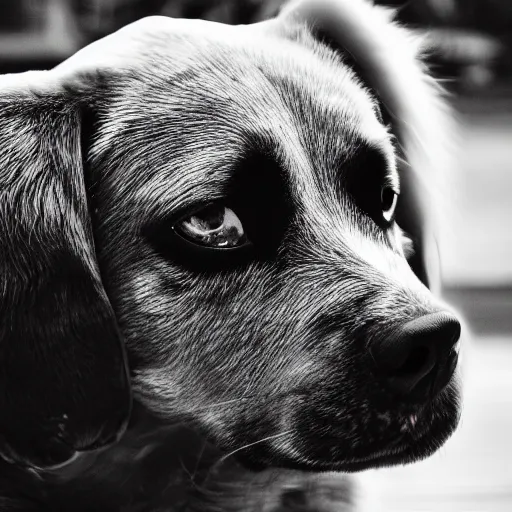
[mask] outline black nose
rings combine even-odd
[[[373,343],[370,348],[370,352],[377,366],[377,373],[384,378],[387,385],[391,390],[400,394],[414,396],[428,394],[434,395],[440,392],[448,383],[453,374],[457,364],[458,355],[454,348],[460,336],[461,326],[457,319],[451,314],[444,312],[439,312],[422,316],[403,325],[392,335]]]

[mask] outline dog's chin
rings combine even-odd
[[[442,446],[456,429],[460,418],[460,397],[457,385],[452,382],[442,393],[429,403],[418,409],[416,414],[395,414],[394,420],[388,429],[375,432],[375,426],[369,423],[360,434],[358,439],[347,440],[341,432],[337,437],[334,428],[327,434],[324,428],[314,428],[314,421],[308,422],[309,427],[302,431],[298,429],[293,441],[284,448],[277,449],[257,447],[239,452],[238,460],[249,469],[258,470],[273,467],[305,471],[326,471],[357,472],[370,469],[412,463],[430,456]]]

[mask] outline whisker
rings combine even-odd
[[[192,484],[195,484],[194,477],[195,479],[195,474],[193,475],[188,469],[183,461],[183,460],[180,456],[179,459],[180,465],[182,469],[188,476]]]
[[[269,436],[248,444],[236,449],[231,452],[220,458],[216,465],[219,465],[226,461],[230,457],[236,453],[260,443],[273,439],[279,438],[292,433],[294,431],[290,429],[290,430],[277,434]]]
[[[197,474],[199,469],[200,463],[205,452],[207,446],[209,442],[205,439],[202,446],[201,450],[199,454],[192,474],[191,477],[192,482],[195,484],[195,478]]]

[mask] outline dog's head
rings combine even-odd
[[[436,89],[423,74],[407,34],[390,23],[382,12],[363,2],[295,2],[274,20],[251,26],[227,26],[206,22],[150,17],[86,48],[52,71],[2,78],[0,166],[2,274],[2,414],[3,456],[41,466],[67,460],[73,452],[107,444],[122,432],[130,404],[122,346],[126,346],[136,399],[165,419],[193,424],[222,448],[255,465],[350,470],[414,460],[434,452],[455,428],[458,417],[458,392],[453,378],[459,323],[431,293],[426,253],[429,227],[417,174],[428,178],[437,150],[424,114],[435,120],[438,110]],[[379,103],[391,117],[390,126],[383,123]]]

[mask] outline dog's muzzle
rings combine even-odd
[[[418,402],[437,395],[449,382],[457,365],[458,355],[456,347],[461,331],[460,323],[452,314],[445,312],[438,312],[422,316],[406,323],[390,335],[374,341],[370,348],[370,352],[376,365],[376,372],[383,381],[389,390],[411,401]]]

